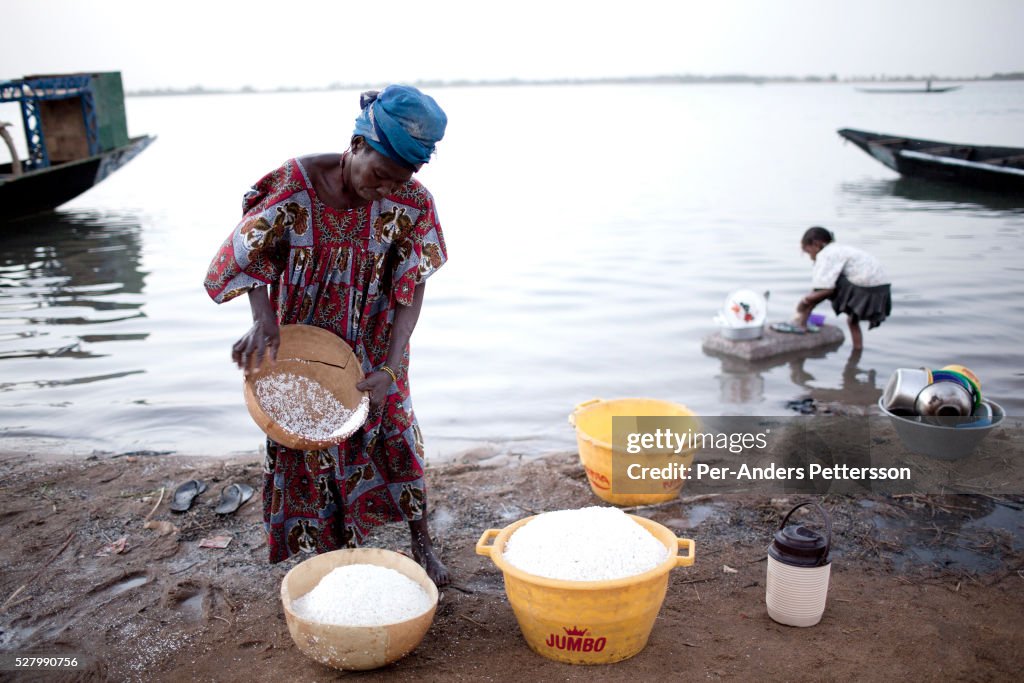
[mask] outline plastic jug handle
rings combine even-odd
[[[675,566],[679,567],[684,566],[693,566],[695,559],[695,542],[693,539],[683,538],[676,538],[678,549],[687,548],[687,554],[677,556]]]
[[[500,529],[487,529],[481,536],[476,545],[475,549],[477,554],[488,557],[492,557],[492,552],[495,547],[493,544],[489,544],[489,541],[493,541],[500,532]]]
[[[813,506],[818,511],[819,515],[825,522],[827,533],[827,537],[824,558],[828,557],[831,549],[832,537],[832,525],[830,516],[826,510],[818,503],[813,501],[804,501],[793,507],[785,516],[779,526],[779,530],[784,529],[789,517],[799,508],[805,506]]]

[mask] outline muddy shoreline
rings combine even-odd
[[[213,513],[218,490],[231,481],[260,486],[262,465],[256,456],[225,458],[137,455],[76,460],[6,452],[0,459],[0,520],[7,542],[0,547],[0,650],[4,653],[84,654],[88,666],[72,673],[0,673],[3,680],[84,680],[195,681],[318,680],[357,676],[371,680],[661,680],[684,675],[726,680],[777,678],[788,680],[1013,680],[1024,666],[1024,499],[1010,496],[819,496],[832,515],[837,540],[828,603],[822,623],[808,630],[782,626],[769,619],[764,608],[765,546],[782,514],[804,496],[686,495],[666,505],[634,510],[697,542],[695,566],[671,572],[668,594],[645,650],[629,661],[600,667],[573,667],[544,659],[527,648],[505,596],[501,572],[472,549],[482,532],[538,512],[597,504],[574,452],[531,459],[476,452],[428,469],[431,523],[436,543],[456,580],[443,594],[433,626],[418,649],[395,665],[360,675],[334,672],[302,656],[290,641],[278,598],[281,578],[296,561],[268,565],[257,498],[226,518]],[[173,486],[193,477],[210,485],[189,511],[179,515],[167,510]],[[379,529],[368,545],[407,550],[407,530],[396,525]],[[199,547],[201,540],[226,535],[231,541],[224,549]]]

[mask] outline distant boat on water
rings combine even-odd
[[[838,134],[859,147],[878,161],[902,175],[956,183],[1001,192],[1024,193],[1024,148],[982,146],[917,139],[850,129],[840,129]]]
[[[962,88],[958,85],[939,87],[934,87],[929,79],[924,87],[906,88],[901,87],[883,88],[857,88],[858,91],[866,93],[883,94],[903,94],[926,93],[941,93],[953,91]]]
[[[5,142],[11,157],[11,163],[0,164],[0,219],[10,219],[54,209],[88,190],[132,159],[154,140],[151,136],[128,137],[120,72],[34,76],[0,83],[0,102],[16,102],[20,104],[28,152],[27,159],[20,159],[4,123],[0,121],[0,138]]]

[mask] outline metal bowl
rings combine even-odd
[[[882,405],[888,410],[899,415],[915,415],[915,402],[920,392],[932,382],[932,372],[926,368],[899,368],[894,371],[887,384],[882,396]]]
[[[974,408],[974,398],[967,388],[956,382],[950,381],[938,381],[928,385],[918,394],[914,405],[915,413],[923,417],[956,417],[969,416]]]
[[[888,416],[900,440],[909,451],[942,460],[957,460],[969,456],[985,437],[1002,422],[1005,414],[1001,406],[985,398],[982,402],[986,407],[982,414],[991,413],[991,417],[929,418],[906,417],[897,415],[885,408],[880,397],[878,404],[883,414]],[[945,423],[936,424],[929,420]]]
[[[945,368],[933,371],[933,378],[934,382],[947,381],[961,385],[971,395],[973,403],[973,407],[977,407],[980,403],[981,399],[980,386],[977,382],[961,372]]]

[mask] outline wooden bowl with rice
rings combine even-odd
[[[301,652],[324,665],[341,670],[366,670],[382,667],[404,657],[420,644],[433,622],[439,596],[437,588],[420,565],[411,559],[393,551],[377,548],[339,549],[313,556],[292,568],[282,580],[280,595],[290,635]],[[394,570],[416,584],[424,592],[425,609],[396,620],[387,620],[371,625],[349,625],[316,621],[304,616],[297,606],[300,599],[315,590],[320,582],[334,569],[350,565],[365,565]],[[377,602],[375,610],[387,610],[389,595],[382,594],[381,586],[370,585],[352,586],[348,589],[360,593],[359,597]]]
[[[275,364],[265,363],[261,368],[245,376],[243,390],[246,404],[252,418],[259,428],[273,440],[289,448],[303,450],[317,450],[337,445],[349,437],[365,422],[369,409],[369,396],[355,387],[364,377],[360,363],[351,348],[341,339],[329,331],[310,325],[285,325],[280,328],[280,344]]]

